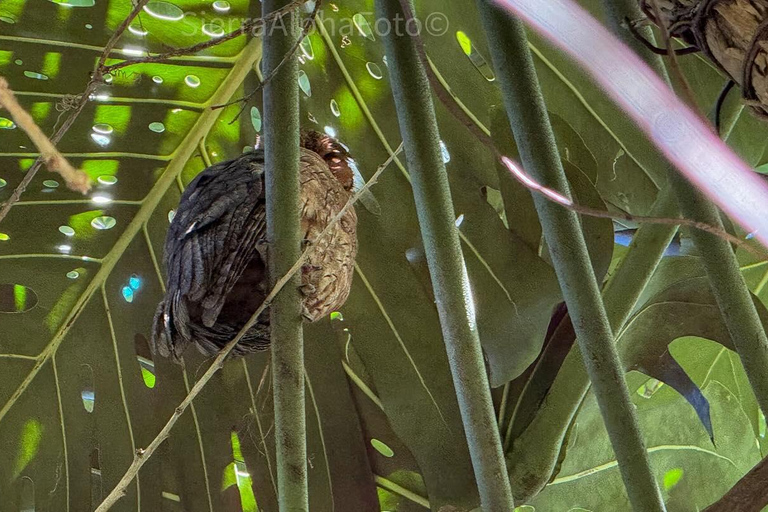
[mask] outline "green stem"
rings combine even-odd
[[[444,339],[483,510],[492,511],[511,511],[514,506],[478,335],[466,268],[455,223],[455,217],[447,175],[439,147],[439,136],[429,83],[413,40],[402,29],[403,9],[413,9],[407,0],[376,0],[377,18],[389,20],[393,28],[384,40],[391,78],[391,83],[415,199],[416,207]]]
[[[278,65],[283,67],[263,89],[264,116],[265,182],[269,273],[271,287],[282,276],[288,273],[291,267],[301,256],[301,240],[299,194],[299,100],[297,59],[290,51],[299,35],[298,16],[287,16],[264,33],[263,62],[265,75],[269,75]],[[273,301],[270,309],[272,370],[273,374],[276,450],[279,511],[284,512],[308,512],[308,490],[303,338],[299,290],[301,273],[297,273]],[[263,0],[263,11],[268,14],[290,3],[286,0]]]
[[[634,509],[640,511],[665,511],[658,487],[651,471],[649,461],[616,349],[612,332],[576,214],[536,194],[534,201],[568,310],[572,319],[588,374],[615,453],[628,495]],[[523,27],[519,21],[504,14],[485,0],[479,0],[479,8],[509,119],[525,169],[540,183],[562,193],[568,193],[569,187],[564,173]],[[511,459],[510,464],[514,467],[519,461]]]

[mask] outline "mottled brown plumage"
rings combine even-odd
[[[178,361],[189,343],[194,343],[203,354],[214,355],[233,338],[269,293],[266,270],[267,266],[266,217],[264,189],[264,153],[257,149],[236,159],[214,165],[200,173],[185,190],[168,232],[165,247],[165,264],[168,272],[166,294],[155,315],[152,342],[152,350]],[[353,178],[346,150],[333,138],[317,132],[304,132],[301,138],[301,224],[306,240],[313,242],[351,197]],[[323,318],[346,301],[351,285],[357,248],[356,235],[357,216],[351,207],[324,239],[319,241],[302,270],[303,316],[310,322]],[[268,308],[233,350],[234,356],[268,348],[270,342],[269,313]]]

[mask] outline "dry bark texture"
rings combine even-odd
[[[671,36],[680,38],[697,47],[716,65],[742,88],[742,96],[759,116],[768,118],[768,0],[655,0],[661,12],[661,21],[654,16],[653,0],[639,0],[641,9],[656,23],[666,26]]]

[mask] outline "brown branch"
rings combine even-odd
[[[319,12],[323,0],[317,0],[313,10],[305,21],[300,36],[278,65],[257,85],[255,89],[242,98],[230,101],[224,104],[212,106],[211,109],[217,109],[224,108],[233,104],[242,103],[242,107],[236,116],[229,124],[231,124],[237,120],[245,108],[248,101],[252,98],[270,82],[277,74],[286,62],[294,55],[315,24],[316,18]]]
[[[510,173],[518,182],[533,193],[537,193],[565,208],[569,209],[578,214],[593,217],[621,220],[632,222],[671,225],[679,225],[707,232],[724,239],[762,259],[767,259],[766,253],[753,246],[747,241],[739,238],[718,227],[705,223],[683,218],[664,218],[632,215],[627,213],[613,213],[581,205],[569,200],[565,202],[552,197],[553,195],[562,198],[561,194],[541,186],[520,170]],[[410,34],[414,40],[417,52],[426,71],[429,82],[436,95],[453,117],[467,128],[476,138],[493,152],[499,160],[510,162],[509,158],[498,151],[489,136],[483,132],[467,114],[457,106],[451,98],[450,93],[445,89],[429,64],[423,40],[419,34]],[[414,23],[413,13],[407,0],[400,0],[406,23]],[[548,192],[555,192],[551,196]]]
[[[69,188],[82,193],[87,193],[90,189],[90,181],[88,175],[81,171],[74,168],[56,148],[35,122],[31,115],[19,104],[13,92],[4,77],[0,76],[0,108],[6,109],[10,114],[13,120],[30,138],[41,154],[39,158],[43,161],[51,172],[56,172],[60,174]]]
[[[320,235],[309,243],[301,256],[285,275],[277,281],[273,289],[238,333],[218,354],[208,369],[194,385],[187,396],[182,401],[162,429],[146,448],[141,448],[137,450],[132,463],[116,486],[98,507],[95,512],[106,512],[124,495],[128,486],[136,476],[141,467],[155,452],[160,445],[166,440],[177,421],[218,370],[222,368],[225,359],[250,328],[255,324],[262,313],[282,289],[302,267],[310,254],[317,249],[319,241],[324,239],[347,212],[374,183],[402,149],[402,143],[377,170],[369,180],[353,195],[339,212],[333,217]]]
[[[147,63],[167,62],[176,57],[195,54],[201,51],[221,44],[228,41],[249,33],[264,26],[268,22],[290,13],[295,9],[305,3],[308,0],[295,0],[281,8],[270,13],[264,17],[246,20],[238,29],[222,36],[214,39],[184,48],[175,49],[165,53],[129,60],[107,66],[104,66],[102,61],[102,73],[107,74],[132,65]]]
[[[721,499],[703,510],[706,512],[760,512],[764,507],[768,506],[768,488],[765,483],[768,481],[768,458],[764,458],[735,484]]]
[[[85,91],[80,95],[79,100],[69,116],[55,134],[51,138],[49,142],[53,145],[57,144],[73,124],[84,108],[98,84],[102,83],[103,77],[101,70],[109,54],[115,46],[123,33],[149,0],[137,0],[132,11],[120,25],[108,41],[98,61],[94,72],[86,86]],[[41,166],[45,162],[45,154],[41,154],[29,169],[10,197],[3,203],[0,209],[0,223],[5,218],[10,210],[18,201],[36,175]]]

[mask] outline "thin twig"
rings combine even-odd
[[[184,48],[175,49],[168,52],[125,61],[107,66],[103,66],[102,70],[104,74],[109,74],[119,69],[138,64],[167,62],[176,57],[195,54],[203,50],[216,46],[240,36],[245,35],[263,27],[268,22],[274,19],[280,18],[289,13],[306,2],[308,0],[296,0],[280,9],[274,11],[263,17],[244,21],[238,29],[216,38]]]
[[[375,182],[402,149],[402,143],[377,170],[369,180],[351,197],[340,211],[333,217],[320,235],[309,243],[299,259],[284,276],[277,281],[273,289],[238,333],[218,354],[208,369],[193,386],[189,393],[176,408],[174,412],[162,429],[146,448],[138,449],[130,466],[116,486],[98,507],[95,512],[106,512],[124,495],[127,487],[136,476],[140,469],[169,435],[174,426],[183,413],[214,375],[223,365],[224,361],[232,350],[248,331],[257,321],[262,312],[266,309],[275,297],[282,289],[302,267],[310,254],[317,248],[319,241],[325,238],[346,213]]]
[[[50,171],[59,173],[69,188],[82,193],[87,193],[90,189],[90,181],[87,174],[73,167],[65,157],[58,151],[54,145],[43,132],[31,116],[18,102],[6,79],[0,75],[0,107],[8,111],[16,125],[26,133],[38,149],[44,162]]]
[[[72,112],[55,134],[51,137],[50,141],[53,145],[57,144],[73,124],[84,108],[98,84],[103,83],[103,75],[102,70],[104,63],[122,35],[132,21],[150,0],[136,0],[133,9],[113,34],[107,43],[98,61],[91,77]],[[12,207],[18,202],[46,159],[42,154],[27,171],[24,177],[12,194],[3,204],[0,210],[0,223],[5,218]]]
[[[584,206],[564,197],[559,193],[540,185],[509,158],[498,151],[490,137],[480,130],[472,119],[453,102],[430,66],[423,41],[419,33],[411,34],[414,40],[417,52],[427,73],[428,79],[436,95],[451,114],[462,124],[482,143],[492,151],[498,159],[510,169],[512,175],[519,183],[532,192],[540,194],[563,207],[571,210],[580,215],[633,222],[669,225],[679,225],[707,232],[726,240],[762,259],[766,259],[766,254],[758,248],[718,227],[705,223],[683,218],[665,218],[633,215],[626,213],[614,213]],[[403,8],[406,23],[414,23],[412,10],[407,2],[401,2]],[[681,80],[686,83],[683,76]]]
[[[300,36],[288,52],[277,66],[249,93],[243,97],[228,102],[220,105],[215,105],[210,108],[215,109],[224,108],[233,104],[242,103],[241,109],[229,124],[234,123],[242,113],[246,106],[247,102],[266,86],[277,74],[286,62],[294,55],[315,24],[316,18],[319,12],[323,0],[317,0],[313,10],[305,21]]]

